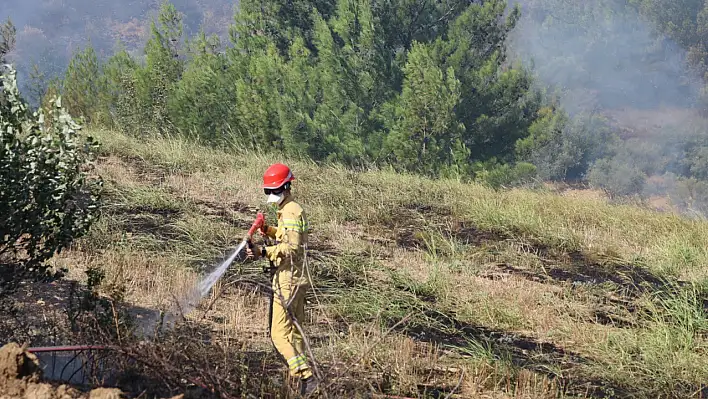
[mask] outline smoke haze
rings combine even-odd
[[[527,65],[534,64],[536,73],[543,82],[559,87],[562,91],[563,105],[571,112],[628,107],[643,109],[661,107],[691,107],[695,102],[699,85],[686,68],[686,52],[664,36],[655,34],[651,26],[641,18],[634,9],[614,1],[522,0],[522,18],[512,36],[511,44],[515,55]]]
[[[628,171],[648,178],[641,189],[646,196],[671,197],[684,210],[700,215],[708,209],[708,203],[698,189],[678,184],[677,176],[700,176],[705,168],[704,148],[708,144],[705,119],[697,112],[702,105],[700,96],[704,83],[688,66],[687,51],[661,33],[634,8],[619,0],[578,1],[570,0],[519,0],[523,15],[510,39],[510,51],[513,57],[532,69],[542,84],[553,86],[559,94],[561,105],[569,114],[600,115],[608,119],[628,143],[616,150],[606,173],[597,175],[600,182],[629,180]]]
[[[35,64],[44,75],[41,80],[45,82],[52,78],[63,74],[73,54],[85,47],[89,40],[100,57],[105,58],[113,53],[119,40],[134,56],[139,56],[150,31],[150,23],[156,16],[162,1],[156,0],[1,0],[0,11],[0,22],[10,18],[17,28],[17,47],[9,58],[18,71],[18,79],[23,93],[30,93],[30,101],[36,104],[36,95],[32,96],[30,74]],[[216,34],[225,38],[233,18],[235,2],[227,0],[171,0],[184,17],[185,35],[195,35],[202,27],[207,35]]]

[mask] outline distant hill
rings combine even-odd
[[[62,74],[73,54],[90,42],[100,55],[107,56],[113,52],[117,43],[122,42],[131,53],[139,54],[149,34],[150,23],[156,16],[160,0],[135,0],[123,1],[99,0],[4,0],[0,15],[2,22],[10,18],[18,29],[16,50],[10,58],[17,68],[20,82],[25,92],[30,85],[32,67],[36,64],[43,73],[45,80]],[[229,26],[233,19],[234,8],[239,2],[226,0],[177,0],[172,2],[184,16],[185,32],[189,35],[196,34],[202,27],[208,35],[215,34],[226,38]]]

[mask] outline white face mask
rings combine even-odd
[[[275,203],[279,205],[282,201],[284,198],[284,197],[283,193],[279,194],[280,195],[272,194],[268,195],[267,199],[267,203]]]

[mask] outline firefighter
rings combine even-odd
[[[263,187],[268,202],[277,205],[277,227],[264,226],[262,230],[267,236],[275,240],[275,246],[253,246],[247,249],[247,256],[252,259],[267,258],[274,269],[274,275],[272,280],[273,298],[271,309],[270,329],[272,342],[277,350],[287,362],[291,376],[300,380],[300,394],[309,394],[316,388],[317,382],[308,363],[301,334],[294,322],[293,317],[301,325],[305,318],[304,308],[306,291],[310,283],[304,269],[304,255],[308,229],[306,216],[302,208],[294,199],[291,192],[291,182],[295,179],[290,169],[285,164],[275,163],[267,169],[263,177]]]

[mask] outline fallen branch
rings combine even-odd
[[[464,369],[462,369],[461,372],[459,380],[457,384],[448,395],[446,395],[445,399],[450,399],[452,396],[459,388],[460,387],[464,377]]]

